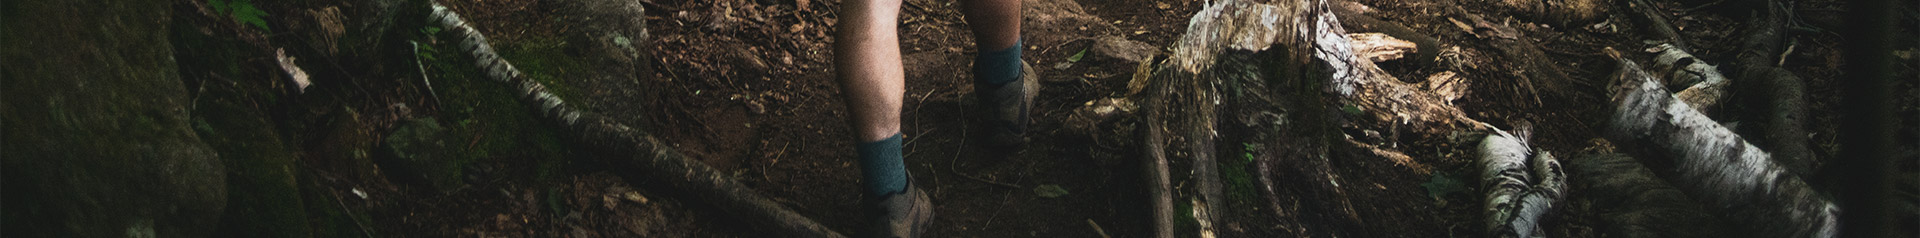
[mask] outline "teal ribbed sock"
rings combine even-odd
[[[982,51],[976,57],[973,69],[975,83],[984,85],[997,86],[1018,80],[1021,75],[1021,70],[1022,41],[1016,41],[1011,47],[993,51]]]
[[[891,194],[904,192],[908,182],[907,173],[901,152],[903,134],[896,134],[888,138],[877,141],[860,143],[857,147],[864,183],[864,190],[868,196],[877,198]]]

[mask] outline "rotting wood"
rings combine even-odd
[[[558,124],[581,141],[597,150],[624,157],[615,162],[632,166],[639,171],[625,175],[648,181],[658,181],[673,189],[685,192],[691,201],[704,201],[750,224],[785,235],[799,237],[845,237],[804,216],[789,210],[707,165],[691,159],[680,153],[671,145],[659,140],[647,133],[595,113],[576,110],[538,82],[528,78],[496,53],[485,37],[449,9],[437,3],[433,3],[429,21],[454,34],[460,47],[474,58],[476,66],[490,79],[515,86],[521,92],[520,101],[531,106],[539,116]]]
[[[1370,7],[1352,1],[1340,1],[1331,8],[1344,27],[1355,32],[1378,32],[1392,37],[1410,42],[1416,45],[1414,61],[1423,65],[1433,63],[1440,51],[1441,44],[1437,38],[1424,34],[1398,23],[1383,20],[1367,15],[1367,11]]]
[[[1158,110],[1159,105],[1153,103],[1147,111],[1144,125],[1137,128],[1142,131],[1145,154],[1142,167],[1146,175],[1149,200],[1149,208],[1153,216],[1151,220],[1153,237],[1164,238],[1174,237],[1172,219],[1175,215],[1172,203],[1172,190],[1168,165],[1165,148],[1165,137],[1160,114],[1162,110]]]
[[[1836,233],[1839,208],[1795,175],[1773,161],[1770,154],[1747,142],[1727,128],[1679,100],[1632,62],[1622,58],[1617,51],[1606,49],[1620,64],[1612,80],[1614,111],[1606,133],[1613,141],[1630,142],[1644,142],[1656,147],[1673,158],[1679,175],[1674,180],[1690,194],[1716,207],[1739,225],[1752,228],[1751,236],[1784,237],[1831,237]]]

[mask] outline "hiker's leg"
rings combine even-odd
[[[1006,49],[1020,40],[1021,14],[1021,0],[968,0],[963,3],[965,18],[971,27],[978,49],[983,52]]]
[[[900,133],[899,119],[904,95],[904,76],[899,47],[897,24],[900,0],[851,0],[843,3],[835,35],[835,65],[839,82],[845,97],[856,139],[862,142],[878,141]]]
[[[977,52],[972,69],[976,94],[980,99],[983,111],[989,120],[988,147],[1003,152],[1018,152],[1017,148],[1024,144],[1033,98],[1039,89],[1034,75],[1021,59],[1022,47],[1020,31],[1022,18],[1020,0],[967,0],[963,11],[975,38]]]

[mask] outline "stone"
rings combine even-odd
[[[226,170],[216,154],[190,127],[188,90],[181,81],[168,35],[173,1],[141,1],[74,0],[9,2],[0,18],[0,29],[6,29],[0,40],[0,98],[0,120],[6,123],[0,134],[0,180],[6,191],[0,201],[0,228],[10,237],[211,237],[227,202]]]
[[[392,134],[386,138],[385,149],[394,156],[392,161],[383,161],[383,167],[392,167],[397,170],[391,176],[410,177],[426,183],[437,190],[444,192],[451,191],[464,185],[463,176],[464,162],[468,160],[462,157],[458,146],[448,140],[451,136],[447,128],[441,126],[434,118],[428,117],[408,120],[394,130]]]
[[[1120,60],[1132,63],[1139,63],[1150,59],[1159,53],[1153,45],[1147,43],[1131,40],[1121,36],[1108,35],[1097,38],[1091,50],[1096,56]]]

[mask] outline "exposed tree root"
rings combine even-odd
[[[1574,90],[1573,86],[1595,86],[1593,85],[1574,85],[1582,83],[1574,80],[1555,65],[1556,61],[1549,57],[1534,43],[1519,31],[1505,24],[1495,23],[1456,8],[1455,15],[1465,18],[1471,26],[1475,35],[1488,40],[1501,58],[1512,64],[1512,73],[1521,80],[1516,90],[1516,96],[1527,96],[1522,98],[1510,98],[1516,101],[1534,101],[1536,106],[1544,106],[1548,101],[1557,102],[1573,99],[1595,98],[1584,90]]]
[[[1836,232],[1839,209],[1798,177],[1773,161],[1768,154],[1675,97],[1632,62],[1621,58],[1609,48],[1609,52],[1620,62],[1620,69],[1614,76],[1613,101],[1616,105],[1607,133],[1612,140],[1644,142],[1657,147],[1674,159],[1680,178],[1675,179],[1693,195],[1719,208],[1741,226],[1754,228],[1753,236],[1794,237],[1830,237]]]
[[[646,181],[657,181],[689,195],[688,200],[707,202],[750,224],[785,235],[799,237],[844,237],[799,214],[787,209],[707,165],[689,158],[649,134],[595,113],[576,110],[548,91],[545,86],[528,78],[498,55],[483,36],[446,7],[434,3],[429,21],[456,35],[461,48],[475,59],[476,66],[484,71],[488,79],[514,85],[522,94],[519,100],[533,107],[538,115],[554,122],[593,148],[613,156],[626,158],[615,163],[630,165],[641,171],[622,174]]]

